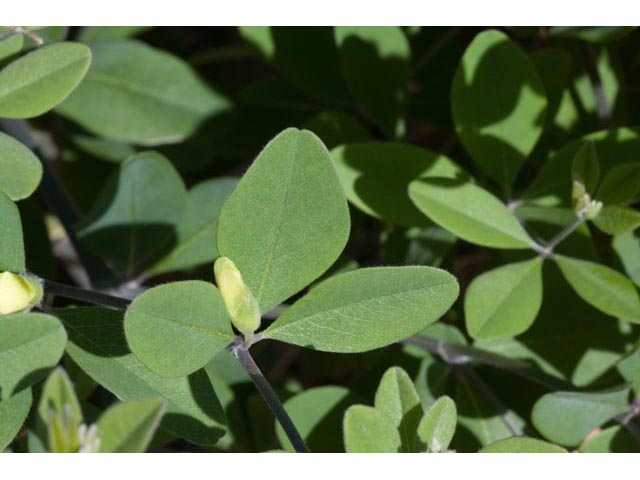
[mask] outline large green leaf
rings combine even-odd
[[[329,155],[321,141],[313,133],[290,128],[279,134],[265,147],[224,205],[218,220],[217,245],[219,254],[230,258],[237,266],[264,313],[299,291],[326,271],[336,260],[346,244],[350,227],[348,207]]]
[[[49,369],[56,365],[64,352],[67,336],[62,325],[56,318],[49,315],[34,313],[20,313],[0,316],[0,366],[0,399],[5,399],[41,380]]]
[[[406,104],[410,70],[410,45],[404,33],[399,27],[389,26],[384,27],[348,26],[337,26],[335,30],[335,36],[338,47],[343,76],[353,99],[366,117],[388,135],[393,137],[401,135],[403,127],[401,120]]]
[[[217,257],[216,238],[218,217],[224,201],[237,185],[237,180],[233,178],[218,178],[204,181],[196,185],[189,191],[186,209],[180,221],[176,226],[176,247],[149,270],[150,274],[157,274],[194,267],[212,261]]]
[[[625,276],[610,268],[597,263],[556,255],[555,260],[569,283],[581,298],[596,308],[612,316],[634,323],[640,323],[640,297],[634,285]]]
[[[147,399],[127,401],[114,405],[102,414],[97,424],[100,441],[100,453],[140,453],[145,452],[155,432],[158,427],[166,409],[166,402],[162,398],[156,397]]]
[[[470,335],[475,338],[484,339],[509,337],[517,335],[527,330],[533,323],[539,311],[542,301],[542,258],[533,259],[503,266],[485,273],[475,278],[468,288],[465,297],[465,320]]]
[[[153,152],[142,152],[128,159],[108,181],[80,230],[79,235],[82,241],[93,251],[115,262],[128,278],[151,261],[174,243],[176,239],[176,226],[182,217],[187,204],[187,194],[183,181],[168,160],[160,154]]]
[[[410,144],[396,143],[371,142],[345,145],[336,148],[331,152],[340,180],[350,202],[366,213],[394,224],[405,226],[423,226],[429,223],[412,202],[407,193],[410,182],[420,177],[433,176],[451,178],[465,177],[464,171],[446,156]]]
[[[55,311],[57,315],[62,318],[69,334],[68,353],[83,370],[101,385],[122,400],[138,400],[158,396],[164,398],[167,402],[166,414],[161,423],[161,427],[195,444],[212,445],[224,434],[225,415],[209,378],[203,369],[188,376],[177,378],[167,378],[161,377],[149,370],[130,352],[125,339],[122,326],[122,313],[110,310],[92,307],[90,308],[73,308]]]
[[[452,114],[457,133],[465,148],[481,168],[508,190],[513,182],[522,164],[534,148],[541,134],[545,122],[546,104],[545,89],[533,63],[523,51],[504,34],[495,30],[486,30],[476,36],[465,52],[454,78],[451,93]]]
[[[561,445],[570,446],[576,446],[593,430],[617,415],[627,411],[628,405],[629,387],[622,387],[603,392],[592,393],[572,392],[553,392],[545,395],[538,400],[532,409],[532,421],[537,430],[546,438]]]
[[[146,145],[154,145],[179,142],[193,134],[204,119],[229,109],[229,102],[202,82],[193,69],[181,59],[167,52],[153,48],[134,39],[95,43],[92,47],[93,61],[85,79],[79,87],[65,102],[58,106],[57,111],[93,133],[110,139]]]
[[[442,396],[432,405],[421,420],[417,428],[417,436],[419,440],[424,446],[424,451],[437,453],[446,451],[454,435],[456,427],[457,417],[456,405],[450,397],[446,396]]]
[[[615,237],[612,243],[613,248],[620,259],[628,276],[634,281],[636,285],[640,286],[640,237],[637,233],[631,232],[626,232]]]
[[[631,208],[615,205],[609,206],[605,205],[593,220],[594,225],[602,231],[610,235],[616,235],[635,230],[640,224],[640,211]]]
[[[205,366],[217,352],[229,345],[234,338],[228,313],[218,289],[212,284],[201,281],[181,281],[167,284],[152,288],[136,298],[127,310],[124,325],[127,341],[134,354],[151,370],[163,376],[172,377],[180,377],[196,371]]]
[[[5,271],[20,273],[25,271],[25,255],[22,228],[20,214],[16,206],[4,193],[0,191],[0,272]]]
[[[401,441],[399,433],[392,420],[387,417],[381,412],[375,408],[363,405],[354,405],[346,411],[343,424],[345,448],[347,453],[394,453],[400,450]]]
[[[355,403],[355,398],[348,388],[335,386],[324,386],[306,390],[286,401],[284,405],[287,412],[310,450],[315,453],[325,452],[330,453],[342,452],[344,448],[342,440],[336,433],[340,431],[344,412],[351,404]],[[282,447],[288,451],[293,451],[293,448],[279,423],[276,423],[276,433]]]
[[[0,191],[2,191],[14,201],[23,199],[31,195],[35,190],[40,182],[42,175],[42,166],[36,156],[32,153],[30,149],[11,137],[1,132],[0,133],[0,171],[3,172],[0,176]]]
[[[522,437],[513,437],[498,441],[481,449],[479,453],[568,453],[565,449],[556,445],[547,442],[532,438]]]
[[[0,454],[10,444],[19,432],[29,413],[32,402],[32,396],[31,389],[24,389],[23,391],[5,400],[0,401]]]
[[[466,180],[439,178],[413,180],[409,187],[409,195],[418,208],[436,223],[467,241],[488,247],[521,249],[531,247],[533,242],[516,218],[500,200],[484,189]]]
[[[65,99],[78,85],[85,75],[91,61],[91,50],[82,44],[69,42],[59,42],[37,49],[14,61],[0,71],[0,117],[15,118],[26,118],[38,116],[53,108]]]
[[[417,428],[423,415],[423,410],[413,382],[404,369],[398,367],[392,367],[386,371],[381,380],[375,395],[375,408],[391,420],[398,430],[401,440],[401,451],[410,452],[414,451]]]
[[[448,310],[458,295],[459,288],[455,278],[445,271],[428,267],[385,267],[361,269],[334,276],[316,286],[304,297],[298,301],[264,332],[263,337],[330,352],[360,352],[382,347],[415,334],[436,321]]]
[[[629,162],[614,166],[604,177],[597,193],[597,199],[606,205],[613,204],[617,204],[626,205],[638,200],[640,193],[640,162]]]

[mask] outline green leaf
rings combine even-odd
[[[32,153],[30,149],[8,135],[0,132],[0,171],[11,173],[0,176],[0,191],[3,191],[10,199],[15,201],[23,199],[31,195],[35,190],[40,182],[42,175],[42,165],[36,156]]]
[[[594,43],[608,43],[617,41],[630,33],[637,28],[633,26],[554,26],[549,29],[549,35],[555,37],[563,37],[574,38]]]
[[[394,142],[370,142],[345,145],[332,150],[331,154],[343,187],[350,202],[364,212],[377,218],[381,218],[391,223],[404,226],[422,226],[430,224],[411,201],[407,193],[409,183],[420,177],[436,177],[457,178],[466,176],[463,170],[446,156],[412,145]]]
[[[76,122],[92,133],[109,139],[145,145],[155,145],[179,142],[193,134],[204,119],[228,109],[230,105],[228,100],[208,87],[187,63],[170,53],[153,48],[141,42],[133,40],[116,40],[92,45],[93,61],[91,67],[80,87],[63,103],[57,107],[57,112]]]
[[[0,117],[11,118],[28,118],[40,115],[53,108],[65,99],[78,85],[85,75],[91,61],[91,51],[83,44],[68,42],[59,42],[35,50],[14,61],[0,71]]]
[[[545,120],[547,102],[544,86],[532,62],[526,54],[504,34],[496,30],[486,30],[477,35],[465,52],[453,80],[451,95],[452,114],[458,137],[475,162],[505,189],[509,190],[521,166],[533,149],[541,135]]]
[[[167,378],[156,375],[143,365],[130,351],[127,345],[122,327],[122,312],[91,307],[56,310],[56,314],[61,317],[69,333],[69,341],[67,351],[73,360],[89,375],[101,385],[122,400],[139,400],[157,396],[166,400],[167,404],[166,414],[161,423],[162,428],[193,443],[203,445],[214,445],[225,432],[225,416],[215,391],[208,376],[203,369],[188,376],[176,378]]]
[[[531,247],[533,242],[516,218],[500,200],[487,191],[470,182],[441,178],[430,178],[413,181],[409,187],[409,195],[416,206],[436,223],[467,241],[488,247],[522,249]]]
[[[22,50],[24,41],[23,35],[12,32],[6,27],[0,27],[0,38],[4,38],[0,42],[0,62],[18,53]],[[1,447],[0,451],[2,451]]]
[[[415,448],[414,444],[416,431],[423,415],[423,410],[415,387],[411,379],[401,367],[391,367],[386,371],[381,380],[375,395],[375,408],[391,420],[398,430],[401,440],[401,451],[412,452]]]
[[[616,367],[621,376],[628,382],[630,383],[634,391],[637,395],[640,394],[640,349],[636,349],[636,350],[618,362]]]
[[[67,338],[65,331],[61,324],[56,318],[49,315],[34,313],[20,313],[0,316],[0,366],[0,399],[6,399],[42,379],[48,370],[57,364],[63,354]]]
[[[150,269],[149,273],[156,275],[167,272],[191,268],[214,261],[218,254],[215,241],[217,232],[218,217],[224,201],[237,185],[237,179],[223,177],[200,182],[189,191],[186,208],[183,217],[176,226],[176,245],[171,252],[163,258]]]
[[[594,141],[589,141],[582,145],[575,156],[572,165],[572,178],[574,182],[578,182],[582,184],[587,192],[592,194],[596,191],[600,178],[600,166]]]
[[[372,407],[361,405],[354,405],[346,411],[343,424],[345,448],[347,453],[394,453],[400,451],[401,440],[397,429],[394,425],[392,420],[387,417],[380,411]]]
[[[634,230],[640,225],[640,212],[634,209],[615,205],[609,206],[605,205],[593,220],[594,225],[602,231],[610,235],[616,235]]]
[[[81,28],[77,36],[78,40],[84,43],[91,43],[118,40],[135,36],[153,27],[145,26],[87,26]]]
[[[71,139],[74,145],[84,152],[99,159],[119,164],[123,162],[131,156],[136,154],[137,150],[129,144],[112,140],[108,140],[84,134],[75,134]]]
[[[149,369],[163,376],[178,377],[189,374],[205,366],[217,352],[225,348],[234,338],[228,313],[218,289],[210,283],[199,281],[181,281],[167,284],[152,288],[136,298],[127,310],[124,325],[127,341],[132,351]]]
[[[556,256],[555,259],[568,282],[582,299],[596,308],[609,315],[634,323],[640,323],[640,298],[634,285],[622,274],[606,266],[591,262],[563,256]]]
[[[31,389],[24,389],[23,391],[5,400],[0,401],[0,454],[10,444],[19,432],[23,425],[29,413],[32,402],[32,396]]]
[[[50,422],[52,413],[62,416],[69,420],[75,431],[79,425],[83,423],[83,414],[73,385],[66,372],[60,366],[51,372],[44,385],[38,406],[37,429],[42,439],[46,438],[47,427]]]
[[[542,258],[534,259],[506,265],[484,273],[473,280],[466,293],[464,309],[467,329],[472,337],[479,339],[501,338],[515,336],[527,330],[533,323],[540,309],[542,302]]]
[[[350,226],[348,207],[329,155],[321,141],[312,133],[291,128],[284,131],[274,138],[259,155],[222,208],[218,221],[217,244],[219,254],[230,258],[237,266],[264,313],[301,290],[327,270],[336,260],[347,242]]]
[[[432,405],[421,420],[417,428],[417,433],[418,439],[424,444],[424,451],[436,453],[447,451],[456,429],[457,417],[456,405],[450,397],[446,396],[442,396]]]
[[[617,415],[627,411],[628,405],[629,387],[621,387],[604,392],[591,393],[571,392],[553,392],[545,395],[536,402],[532,411],[532,421],[537,430],[546,438],[561,445],[570,446],[576,446],[593,430]]]
[[[130,158],[122,164],[117,172],[109,179],[88,216],[79,230],[80,239],[94,252],[115,262],[128,278],[172,245],[176,236],[175,229],[185,210],[187,203],[187,193],[182,179],[168,160],[157,152],[142,152]]]
[[[607,205],[615,204],[618,205],[627,205],[633,203],[638,200],[640,193],[640,162],[630,162],[614,166],[604,177],[597,193],[597,199]]]
[[[547,442],[532,438],[524,437],[513,437],[511,438],[504,439],[489,445],[480,450],[479,453],[568,453],[565,449],[556,445]]]
[[[335,386],[324,386],[306,390],[286,401],[284,405],[287,412],[291,418],[300,434],[313,453],[334,453],[343,451],[344,447],[341,438],[335,433],[340,430],[344,411],[355,402],[355,398],[348,388]],[[280,424],[276,421],[276,434],[283,448],[288,451],[294,450]]]
[[[25,255],[22,228],[20,215],[17,207],[4,193],[0,191],[0,272],[5,271],[20,273],[25,271]]]
[[[626,428],[620,425],[617,425],[604,429],[596,435],[587,439],[580,447],[580,452],[587,453],[640,453],[640,446],[637,441]]]
[[[316,286],[304,297],[298,301],[265,330],[262,336],[323,351],[336,352],[361,352],[382,347],[404,339],[422,330],[439,319],[451,306],[458,295],[459,288],[455,278],[445,271],[428,267],[385,267],[361,269],[334,276]]]
[[[637,233],[631,232],[626,232],[626,233],[618,235],[613,239],[612,245],[620,260],[628,276],[633,280],[636,285],[640,286],[640,238]]]
[[[571,56],[566,50],[559,48],[545,48],[547,49],[538,50],[531,54],[531,58],[542,81],[546,92],[548,102],[546,120],[546,126],[549,126],[555,119],[568,84],[572,61]]]
[[[409,43],[401,28],[392,26],[379,27],[349,26],[337,26],[335,30],[335,36],[338,47],[343,76],[353,99],[366,117],[391,137],[400,136],[404,127],[401,122],[407,99],[410,70],[409,66],[411,53]]]
[[[97,423],[100,442],[100,453],[140,453],[145,452],[155,433],[166,410],[166,402],[161,398],[156,397],[149,399],[128,401],[116,404],[103,413]]]

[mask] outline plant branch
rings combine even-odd
[[[566,227],[554,237],[544,246],[536,244],[533,246],[533,250],[543,258],[553,258],[555,247],[568,237],[586,221],[585,210],[580,210],[572,223]]]
[[[51,281],[44,279],[43,284],[45,293],[51,294],[67,298],[109,307],[120,310],[126,310],[132,301],[130,300],[98,292],[84,289]]]
[[[278,397],[243,343],[234,343],[231,347],[232,353],[238,360],[248,374],[265,401],[284,430],[284,431],[297,453],[309,453],[309,449],[302,438]]]
[[[640,414],[640,397],[637,397],[632,403],[627,411],[615,417],[615,419],[620,425],[624,426],[640,445],[640,429],[634,421],[636,417]]]

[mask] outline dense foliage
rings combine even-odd
[[[640,294],[640,78],[640,34],[630,27],[449,28],[413,27],[247,27],[235,28],[61,27],[0,27],[0,450],[20,452],[266,451],[357,452],[640,452]]]

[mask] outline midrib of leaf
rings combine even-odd
[[[224,340],[233,341],[233,336],[222,332],[198,325],[192,324],[170,317],[165,317],[160,315],[138,312],[137,315],[153,319],[158,319],[181,326],[196,331]]]
[[[11,89],[4,92],[5,93],[0,92],[0,102],[2,102],[2,99],[7,96],[28,88],[44,81],[48,78],[52,76],[63,72],[68,69],[75,66],[76,64],[86,60],[86,56],[75,60],[67,64],[66,65],[48,73],[47,74],[36,78],[28,82],[23,83],[16,88]],[[0,71],[0,79],[2,79],[2,73],[5,72]]]
[[[139,85],[128,81],[122,78],[110,75],[104,72],[92,71],[87,76],[85,82],[88,83],[94,82],[116,88],[120,88],[129,92],[143,96],[175,108],[183,110],[191,114],[202,115],[208,113],[208,109],[200,108],[196,105],[182,103],[177,99],[166,96],[162,92]]]

